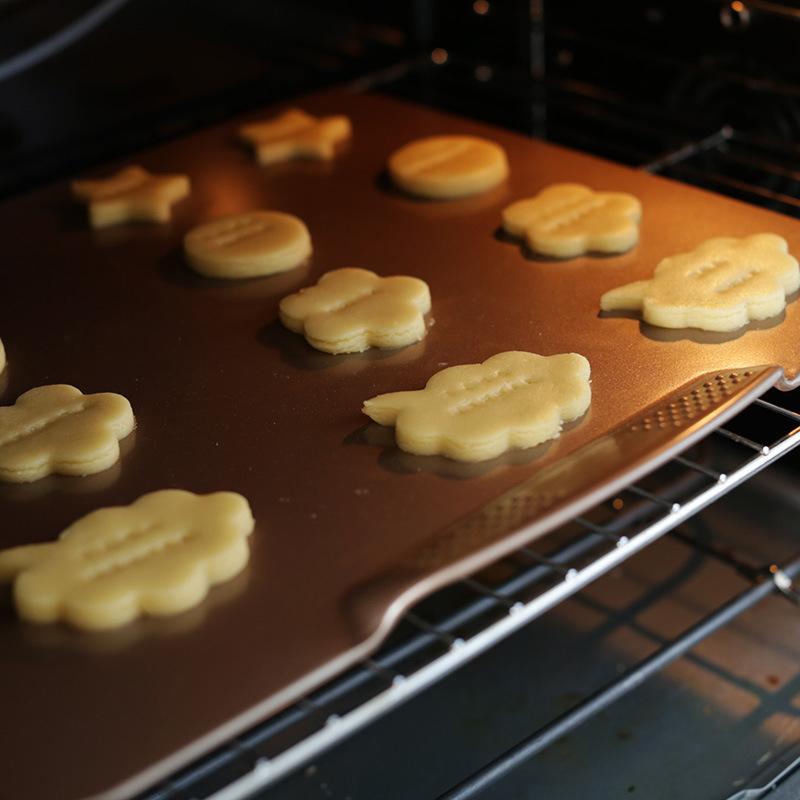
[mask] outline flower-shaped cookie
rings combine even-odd
[[[505,151],[495,142],[477,137],[458,135],[446,135],[429,137],[413,141],[393,153],[388,161],[388,170],[395,184],[410,194],[432,199],[454,199],[482,193],[495,187],[507,177],[509,170]]]
[[[525,239],[532,250],[540,254],[562,258],[574,257],[590,252],[616,253],[628,250],[638,242],[638,224],[641,217],[641,205],[638,199],[629,194],[613,192],[596,192],[581,184],[566,183],[551,185],[532,198],[518,201],[504,209],[502,216],[503,227],[508,234]]]
[[[349,118],[340,115],[317,118],[299,109],[291,109],[272,119],[245,125],[240,128],[240,137],[255,148],[259,163],[266,165],[289,160],[297,157],[324,160],[332,160],[336,153],[336,146],[350,138],[353,132]]]
[[[636,281],[605,293],[600,300],[603,311],[629,310],[642,312],[643,319],[650,324],[667,328],[698,328],[711,331],[733,331],[753,320],[762,320],[778,314],[786,307],[786,296],[800,288],[800,271],[797,260],[789,254],[787,242],[777,234],[763,233],[742,238],[722,237],[707,240],[692,251],[664,258],[657,266],[652,279]]]
[[[189,195],[190,189],[189,177],[183,175],[154,175],[138,166],[129,166],[107,179],[76,181],[71,184],[74,197],[88,205],[91,224],[95,229],[133,221],[166,223],[171,217],[171,205]]]
[[[292,331],[303,333],[310,344],[317,349],[329,353],[347,353],[364,351],[370,347],[387,348],[398,348],[422,339],[426,333],[424,315],[432,307],[428,285],[419,278],[404,276],[381,277],[368,270],[355,268],[344,268],[325,273],[316,284],[284,298],[280,304],[280,316],[284,325]]]
[[[365,402],[362,411],[377,423],[396,426],[396,442],[401,449],[419,455],[443,454],[456,460],[474,462],[493,458],[512,448],[529,448],[560,435],[562,422],[576,419],[585,413],[591,401],[590,366],[586,358],[577,354],[563,354],[546,357],[527,352],[511,351],[495,355],[482,363],[447,368],[430,377],[424,389],[379,395]]]
[[[69,526],[55,542],[18,547],[0,552],[0,580],[14,580],[14,602],[20,617],[33,623],[53,623],[61,620],[88,631],[120,627],[144,615],[174,615],[201,603],[211,586],[231,579],[243,569],[249,558],[248,536],[255,526],[250,508],[244,497],[227,491],[202,496],[179,490],[165,490],[144,495],[129,506],[105,508],[93,512]]]
[[[53,473],[83,476],[99,472],[112,466],[119,458],[119,441],[134,429],[134,417],[128,400],[121,395],[110,393],[84,395],[76,387],[56,384],[32,389],[20,396],[13,406],[0,407],[0,479],[13,482],[31,482]]]

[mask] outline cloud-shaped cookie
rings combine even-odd
[[[785,308],[787,295],[800,288],[800,271],[797,260],[789,254],[787,242],[777,234],[763,233],[742,238],[726,237],[708,239],[692,251],[664,258],[657,266],[652,279],[633,282],[605,293],[600,300],[603,311],[629,310],[642,312],[643,319],[650,324],[667,328],[698,328],[711,331],[733,331],[753,320],[762,320],[778,314]]]
[[[641,217],[641,203],[630,194],[614,192],[597,192],[581,184],[565,183],[551,185],[532,198],[518,201],[504,209],[502,216],[503,227],[508,234],[525,239],[532,250],[540,254],[562,258],[579,256],[588,252],[619,253],[631,249],[638,240],[638,224]]]
[[[248,124],[241,127],[239,132],[242,139],[254,147],[259,163],[266,165],[289,160],[297,157],[324,160],[332,160],[336,153],[336,146],[350,138],[353,132],[349,118],[340,115],[317,118],[299,109],[291,109],[272,119]]]
[[[31,482],[52,473],[83,476],[99,472],[112,466],[119,458],[119,441],[134,429],[134,417],[128,400],[119,394],[105,393],[85,395],[73,386],[56,384],[33,389],[21,395],[13,406],[0,407],[0,479],[13,482]]]
[[[591,401],[590,366],[586,358],[577,354],[563,354],[546,357],[527,352],[511,351],[495,355],[482,363],[446,368],[431,377],[423,390],[398,392],[380,395],[365,402],[362,411],[378,424],[395,426],[397,444],[403,450],[420,455],[442,454],[457,460],[475,462],[493,458],[512,448],[528,448],[558,436],[563,422],[576,419],[585,413]]]
[[[361,352],[371,347],[398,348],[422,339],[426,333],[424,315],[432,307],[428,285],[419,278],[404,276],[381,277],[368,270],[356,268],[344,268],[325,273],[316,284],[284,298],[280,304],[280,316],[284,325],[291,330],[305,335],[308,342],[315,348],[328,353],[342,353]]]
[[[183,175],[154,175],[139,166],[130,166],[105,179],[76,181],[71,184],[74,197],[88,205],[91,224],[95,229],[133,221],[166,223],[171,217],[171,205],[189,195],[190,189],[189,177]]]
[[[92,512],[68,527],[55,542],[18,547],[0,552],[0,580],[14,580],[14,602],[20,617],[33,623],[53,623],[61,620],[88,631],[120,627],[144,615],[162,616],[176,614],[201,603],[211,586],[231,579],[243,569],[249,558],[248,536],[255,526],[250,508],[244,497],[227,491],[202,496],[179,490],[165,490],[144,495],[129,506],[105,508]]]

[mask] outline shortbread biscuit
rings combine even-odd
[[[597,192],[581,184],[564,183],[551,185],[532,198],[518,201],[507,207],[502,214],[503,229],[509,234],[524,239],[532,250],[540,254],[562,258],[575,257],[589,252],[616,253],[627,251],[637,243],[639,234],[638,224],[641,218],[641,205],[637,198],[629,194],[616,192]]]
[[[242,126],[239,132],[242,139],[254,147],[259,163],[266,165],[290,160],[294,158],[305,158],[321,160],[330,160],[334,158],[337,146],[351,137],[352,127],[349,118],[340,115],[317,118],[299,109],[291,109],[271,119]]]
[[[222,218],[199,226],[188,233],[184,240],[184,248],[188,261],[196,271],[209,277],[231,279],[261,276],[287,271],[300,265],[312,252],[311,238],[305,224],[296,217],[282,212],[258,210]]]
[[[308,342],[317,349],[329,353],[348,353],[364,351],[370,347],[387,348],[399,348],[420,340],[426,335],[424,316],[431,307],[430,293],[427,284],[419,278],[404,276],[381,277],[368,270],[355,268],[344,268],[325,273],[316,284],[284,298],[280,304],[280,319],[289,330],[304,334]]]
[[[249,505],[243,496],[226,491],[200,496],[182,490],[163,490],[144,495],[130,505],[99,509],[74,522],[55,542],[17,547],[0,552],[0,580],[14,581],[13,597],[18,614],[24,620],[39,624],[63,621],[82,630],[103,630],[123,626],[144,615],[163,616],[180,613],[201,603],[211,586],[231,579],[244,568],[249,558],[248,537],[255,526]]]
[[[504,150],[494,142],[477,137],[452,135],[430,137],[411,142],[392,154],[388,163],[389,172],[396,185],[411,194],[433,199],[448,199],[468,196],[485,192],[501,183],[509,173],[508,163]]]
[[[786,296],[800,289],[800,271],[797,260],[789,254],[787,242],[777,234],[763,233],[742,238],[724,237],[708,239],[692,251],[665,258],[656,266],[653,279],[636,281],[607,292],[600,298],[603,311],[641,311],[644,320],[652,325],[668,328],[697,328],[710,331],[733,331],[753,320],[761,320],[777,315],[786,307]]]
[[[591,401],[590,366],[586,358],[577,354],[563,354],[546,357],[527,352],[511,351],[495,355],[482,363],[445,368],[430,378],[424,389],[379,395],[365,402],[362,411],[378,424],[395,426],[397,445],[405,451],[420,455],[441,454],[460,461],[475,462],[493,458],[512,448],[529,448],[560,435],[563,422],[576,419],[585,413]]]
[[[119,460],[119,441],[132,432],[135,423],[130,403],[120,394],[106,393],[85,395],[74,386],[55,384],[32,389],[20,396],[13,406],[0,407],[0,480],[15,482],[31,482],[53,473],[65,475],[83,476],[103,471]]]
[[[129,166],[106,179],[77,181],[71,183],[74,197],[88,205],[91,224],[95,229],[133,221],[154,222],[162,223],[171,220],[171,205],[189,195],[191,183],[186,175],[154,175],[138,166]]]

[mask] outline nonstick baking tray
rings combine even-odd
[[[353,119],[354,139],[333,163],[298,162],[264,168],[236,140],[234,121],[139,154],[125,162],[192,176],[192,196],[176,206],[172,224],[91,231],[63,182],[0,206],[4,253],[0,270],[0,330],[10,363],[0,385],[4,405],[33,386],[65,381],[87,392],[116,391],[130,398],[139,423],[115,468],[87,479],[53,477],[28,485],[0,485],[0,546],[50,541],[73,520],[100,506],[129,503],[144,492],[169,487],[239,491],[249,499],[257,521],[247,573],[214,591],[200,608],[173,619],[143,620],[115,633],[85,635],[60,626],[35,627],[16,620],[7,590],[0,597],[0,706],[3,710],[3,800],[129,796],[287,704],[370,652],[413,600],[500,557],[596,502],[682,448],[774,384],[790,389],[800,366],[798,303],[791,302],[783,316],[728,336],[652,329],[633,318],[599,316],[598,299],[607,288],[650,275],[657,261],[713,236],[775,231],[800,253],[800,225],[789,218],[562,148],[378,95],[331,91],[295,103],[313,113],[346,113]],[[509,349],[583,353],[592,364],[593,402],[587,415],[550,444],[473,466],[397,451],[391,430],[372,425],[359,411],[363,400],[381,392],[417,388],[443,366],[479,361]],[[333,357],[315,351],[278,323],[278,300],[342,265],[423,277],[431,287],[433,306],[427,339],[399,351]],[[624,256],[540,260],[498,233],[502,207],[555,181],[573,181],[638,195],[644,207],[640,244]],[[315,251],[307,266],[275,277],[232,283],[199,278],[183,264],[181,236],[200,221],[255,208],[278,209],[299,215],[310,227]],[[501,142],[510,159],[509,181],[480,197],[446,202],[415,201],[391,189],[382,170],[391,151],[415,137],[441,133],[478,134]],[[123,164],[110,164],[92,174],[101,175]]]

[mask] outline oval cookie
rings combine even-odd
[[[325,273],[316,284],[284,298],[280,304],[280,315],[282,323],[291,330],[303,334],[311,345],[321,351],[331,353],[348,353],[364,351],[370,347],[387,348],[402,347],[422,339],[426,333],[424,317],[431,307],[429,287],[422,279],[406,276],[381,277],[369,270],[354,268],[344,268]]]
[[[722,237],[707,240],[691,251],[664,258],[657,266],[652,279],[636,281],[606,292],[600,299],[601,309],[605,311],[641,311],[644,321],[656,326],[668,328],[693,328],[721,332],[733,331],[753,320],[763,320],[778,314],[786,307],[786,296],[800,289],[800,268],[796,259],[788,253],[788,243],[777,234],[763,233],[742,238]]]
[[[255,277],[287,271],[300,265],[312,252],[311,237],[305,225],[299,218],[286,213],[258,210],[219,219],[196,227],[185,236],[184,245],[187,260],[196,271],[208,277],[231,279]]]
[[[65,475],[84,476],[102,471],[112,466],[119,458],[119,441],[132,432],[135,423],[131,406],[127,399],[119,394],[105,393],[85,395],[74,386],[57,384],[32,389],[20,396],[13,406],[0,407],[0,479],[12,482],[30,482],[54,473]]]
[[[14,548],[0,552],[0,581],[14,581],[14,603],[21,619],[40,624],[63,621],[84,630],[102,630],[119,627],[145,615],[160,616],[178,614],[200,603],[213,585],[231,579],[243,569],[249,558],[248,538],[254,526],[251,510],[244,497],[229,491],[200,496],[182,490],[165,490],[146,494],[129,506],[98,509],[73,523],[55,542]]]
[[[433,375],[422,390],[397,392],[379,395],[365,402],[362,411],[378,424],[395,426],[397,445],[405,451],[419,455],[441,454],[460,461],[475,462],[493,458],[512,448],[529,448],[560,435],[563,422],[576,419],[585,413],[591,401],[590,367],[586,357],[572,353],[546,357],[528,352],[512,351],[498,354],[481,363],[450,367]]]
[[[469,196],[487,191],[500,183],[507,177],[509,170],[505,152],[497,143],[477,137],[455,135],[451,136],[436,136],[413,141],[393,153],[388,162],[388,170],[395,184],[410,194],[433,199],[449,199]]]

